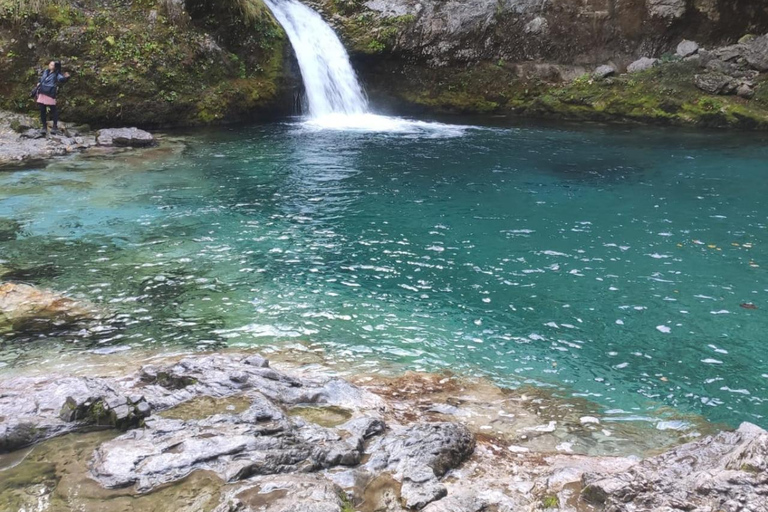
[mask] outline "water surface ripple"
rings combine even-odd
[[[746,419],[768,427],[768,383],[766,247],[768,148],[762,139],[742,135],[606,129],[420,127],[391,134],[321,130],[296,122],[193,134],[183,154],[126,155],[103,159],[71,159],[40,169],[0,173],[0,217],[20,221],[24,229],[17,239],[0,242],[0,264],[11,277],[86,298],[117,313],[110,322],[85,331],[42,337],[22,333],[6,337],[0,346],[0,363],[6,372],[43,362],[63,352],[174,347],[209,348],[310,341],[324,347],[330,357],[372,370],[389,361],[417,370],[451,369],[460,373],[490,376],[506,386],[532,382],[563,394],[595,400],[617,418],[653,414],[672,408],[734,425]]]

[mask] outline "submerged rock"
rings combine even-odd
[[[627,512],[645,510],[706,510],[745,511],[754,512],[768,510],[768,432],[752,424],[744,423],[737,431],[722,433],[697,442],[687,444],[663,454],[643,461],[624,473],[607,477],[597,474],[584,476],[585,488],[582,493],[582,498],[592,504],[603,506],[606,512]]]
[[[0,218],[0,242],[4,242],[16,239],[22,228],[20,222],[10,219]]]
[[[0,283],[0,333],[19,330],[44,332],[81,322],[95,317],[95,309],[90,306],[52,291],[40,289],[29,285],[10,283]]]

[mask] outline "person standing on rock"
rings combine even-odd
[[[58,112],[56,100],[58,85],[67,81],[70,77],[70,73],[61,74],[61,63],[57,61],[51,61],[46,69],[42,74],[38,83],[36,101],[40,109],[41,129],[43,133],[47,133],[47,110],[50,109],[53,125],[51,133],[57,133],[58,129]]]

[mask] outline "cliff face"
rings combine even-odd
[[[102,124],[132,123],[147,126],[182,126],[251,118],[291,105],[283,94],[290,91],[284,69],[290,50],[282,31],[260,0],[234,0],[211,3],[198,0],[143,0],[129,2],[120,0],[0,0],[0,108],[18,111],[35,109],[28,95],[42,69],[53,59],[61,60],[65,71],[72,72],[72,80],[63,86],[61,96],[62,118],[68,121]]]
[[[376,105],[396,109],[475,113],[507,113],[585,120],[624,120],[673,124],[768,128],[768,86],[763,86],[766,70],[745,67],[745,52],[768,53],[768,45],[718,54],[714,59],[697,54],[677,58],[673,55],[680,40],[690,39],[711,50],[738,41],[745,35],[768,33],[768,4],[751,0],[304,0],[322,13],[339,33]],[[43,66],[56,57],[75,75],[62,94],[62,116],[70,121],[104,124],[128,123],[146,126],[191,125],[253,119],[267,114],[291,112],[293,94],[300,85],[287,39],[261,0],[134,0],[0,0],[0,108],[32,112],[34,105],[27,95]],[[619,76],[637,57],[657,57],[661,65],[637,74]],[[593,78],[592,73],[599,65],[609,65],[609,71]]]
[[[613,120],[711,126],[768,127],[768,94],[761,85],[765,75],[743,67],[746,52],[764,51],[752,48],[711,59],[698,54],[675,56],[677,46],[683,39],[692,40],[711,50],[739,41],[744,35],[768,33],[768,4],[743,0],[367,0],[310,0],[340,32],[370,93],[380,105],[419,107],[432,111],[476,113],[505,113],[600,121]],[[639,57],[657,58],[657,65],[637,74],[619,76]],[[695,85],[709,80],[729,86],[700,88]],[[597,77],[592,74],[600,65],[610,66]],[[745,84],[743,98],[734,95]]]
[[[415,0],[315,0],[330,15],[335,17],[353,46],[365,53],[389,52],[422,61],[433,67],[455,64],[502,60],[508,62],[545,61],[559,64],[592,66],[609,61],[625,66],[641,55],[659,55],[673,50],[681,39],[691,39],[707,45],[720,45],[737,40],[745,34],[768,32],[768,4],[746,0]],[[354,30],[360,25],[374,25],[373,31]]]

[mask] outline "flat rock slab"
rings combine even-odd
[[[275,476],[257,477],[229,492],[221,504],[213,511],[216,512],[337,512],[345,512],[345,504],[341,497],[345,495],[340,488],[319,475],[273,475]]]
[[[689,510],[739,512],[755,512],[768,510],[768,432],[752,424],[744,423],[736,432],[726,432],[684,445],[658,456],[644,460],[623,473],[606,477],[598,474],[587,475],[583,478],[586,485],[581,498],[590,503],[602,506],[606,512],[638,512],[648,510]]]

